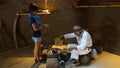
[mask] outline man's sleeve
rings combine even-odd
[[[64,37],[65,39],[74,38],[75,38],[75,34],[73,33],[68,33],[70,34],[65,34]]]
[[[87,42],[88,34],[89,33],[85,32],[82,37],[81,40],[81,44],[77,46],[77,49],[84,50],[87,46]]]

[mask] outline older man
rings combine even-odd
[[[66,34],[61,36],[61,39],[67,39],[72,38],[76,38],[77,42],[77,44],[68,44],[68,51],[71,52],[71,57],[69,58],[74,59],[75,59],[77,63],[75,64],[78,65],[80,64],[79,59],[79,54],[81,56],[85,56],[89,54],[91,52],[91,48],[90,48],[92,45],[92,40],[90,35],[87,31],[82,29],[79,25],[77,25],[73,27],[74,32],[72,33]]]

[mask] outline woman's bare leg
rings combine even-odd
[[[40,60],[39,55],[40,50],[41,46],[41,42],[35,42],[34,51],[34,58],[38,60]]]

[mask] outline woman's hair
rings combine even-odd
[[[30,3],[29,6],[29,11],[37,11],[39,9],[36,4],[32,3]]]

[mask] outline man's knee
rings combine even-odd
[[[67,47],[68,48],[76,46],[76,44],[68,44]]]

